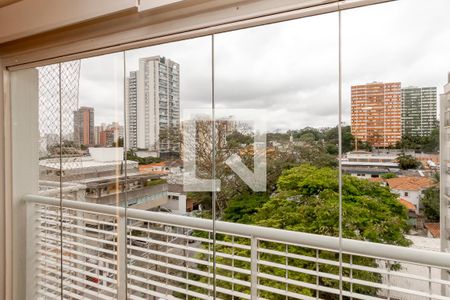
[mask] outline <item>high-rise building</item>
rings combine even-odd
[[[94,136],[94,108],[90,107],[81,107],[76,111],[74,111],[74,143],[81,145],[95,145]]]
[[[410,87],[402,89],[402,135],[417,136],[430,136],[432,129],[436,127],[436,114],[437,112],[436,108],[437,102],[437,91],[436,87]]]
[[[370,84],[351,86],[351,130],[353,135],[358,141],[367,142],[373,146],[378,147],[387,147],[394,144],[401,139],[401,82],[381,83],[375,82]]]
[[[119,145],[124,146],[120,143],[120,139],[124,139],[124,127],[120,125],[121,124],[117,122],[113,122],[109,124],[103,123],[99,126],[94,126],[94,135],[95,145],[108,146]]]
[[[126,90],[126,98],[127,102],[126,106],[126,120],[127,148],[138,148],[137,139],[137,71],[132,71],[127,79]]]
[[[95,145],[99,145],[100,143],[100,135],[102,131],[102,127],[100,126],[95,126],[94,129],[94,143]]]
[[[106,146],[113,146],[116,141],[117,141],[115,138],[115,133],[114,129],[106,129],[100,132],[100,134],[99,145]]]
[[[153,57],[143,58],[139,59],[139,70],[131,72],[127,80],[127,129],[127,144],[129,148],[133,148],[146,149],[150,151],[155,152],[157,156],[161,156],[179,153],[179,144],[171,138],[179,133],[180,125],[179,70],[179,64],[169,59],[158,56]]]

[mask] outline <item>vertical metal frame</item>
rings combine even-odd
[[[0,142],[0,244],[0,299],[12,299],[13,291],[13,272],[12,259],[13,251],[11,242],[13,237],[11,225],[12,213],[12,207],[11,203],[12,195],[12,157],[11,144],[12,140],[11,127],[11,117],[10,80],[10,72],[0,59],[0,129],[2,133],[2,138]],[[342,103],[342,87],[341,62],[339,62],[340,81],[339,86],[339,151],[342,152],[342,133],[341,129]],[[339,165],[340,203],[340,211],[342,208],[342,169]],[[387,2],[391,0],[363,0],[359,3],[365,3],[364,5]],[[339,15],[341,10],[350,8],[351,4],[342,1],[338,3],[339,9],[338,8]],[[202,35],[206,32],[214,33],[215,28],[199,29],[197,35]],[[175,40],[184,38],[175,36],[166,38]],[[238,25],[229,25],[228,28],[237,29]],[[265,17],[277,20],[277,15]],[[241,27],[245,27],[247,23],[242,21]],[[214,86],[211,92],[214,100]],[[342,266],[340,266],[340,276],[342,276]],[[125,62],[124,56],[124,72],[126,73]],[[190,33],[191,37],[195,37],[195,33]],[[341,50],[341,44],[339,41],[339,53]],[[339,22],[339,35],[341,31],[341,27]],[[88,56],[88,53],[83,53],[82,56]],[[125,162],[126,160],[126,148],[124,148],[125,154]],[[214,50],[214,41],[212,47],[212,53]],[[211,71],[214,75],[214,66]],[[126,47],[132,47],[124,45],[122,50]],[[342,219],[339,226],[342,227]],[[343,213],[340,212],[340,219]],[[115,49],[107,50],[111,52]],[[213,55],[213,65],[214,63],[214,53]],[[342,256],[339,261],[342,262]],[[124,74],[125,79],[127,74]],[[124,110],[127,110],[125,105]],[[214,76],[212,80],[214,82]],[[339,231],[341,233],[341,227]]]
[[[0,191],[3,193],[0,196],[0,299],[12,299],[12,243],[8,242],[12,240],[12,219],[11,221],[12,213],[11,201],[7,200],[12,198],[12,168],[11,145],[11,127],[10,79],[10,73],[4,65],[0,58],[0,128],[2,136],[0,140]]]

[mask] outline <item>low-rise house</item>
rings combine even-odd
[[[142,165],[138,166],[140,171],[151,172],[155,174],[165,175],[170,174],[180,174],[182,171],[182,162],[178,160],[174,160],[176,161],[165,161],[157,163]]]
[[[89,148],[89,156],[65,157],[61,160],[53,158],[49,159],[43,159],[39,161],[40,181],[43,189],[50,185],[59,184],[60,175],[64,184],[75,184],[82,185],[85,190],[85,194],[83,198],[78,200],[99,204],[131,207],[139,209],[150,210],[158,209],[162,205],[168,204],[168,188],[166,180],[162,179],[162,175],[139,170],[138,162],[123,159],[124,148],[98,148]]]
[[[346,154],[342,161],[342,168],[344,172],[353,176],[360,178],[379,178],[382,174],[391,173],[397,173],[399,170],[399,165],[397,161],[397,153],[374,152],[362,151],[353,151]]]
[[[419,214],[420,204],[421,195],[424,190],[435,185],[434,181],[427,177],[398,177],[394,178],[386,179],[387,185],[391,190],[393,192],[399,195],[403,199],[413,204],[416,208],[416,213]]]
[[[415,205],[409,201],[403,198],[399,198],[399,202],[408,209],[408,223],[415,228],[423,228],[423,221],[421,216],[416,212],[417,210],[416,205]]]
[[[130,174],[125,175],[104,177],[86,179],[78,182],[86,185],[86,195],[85,197],[87,202],[103,204],[107,205],[124,206],[146,210],[153,210],[168,203],[168,187],[166,181],[160,178],[160,176],[148,173],[135,172]]]

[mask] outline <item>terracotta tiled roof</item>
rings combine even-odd
[[[163,161],[163,162],[149,164],[145,165],[140,165],[143,167],[151,167],[162,166],[166,166],[166,162]]]
[[[430,178],[424,177],[396,177],[398,178],[394,178],[388,179],[386,180],[388,184],[391,189],[401,190],[414,191],[419,191],[430,187],[436,184]]]
[[[143,169],[145,170],[141,170],[140,169],[141,173],[146,174],[151,174],[162,175],[166,175],[170,173],[167,171],[159,171],[151,170],[147,170]]]
[[[141,165],[139,166],[139,170],[140,172],[156,174],[165,175],[163,174],[167,174],[170,172],[163,170],[160,171],[152,169],[157,166],[161,166],[158,164],[148,164],[146,165]]]
[[[434,238],[439,238],[440,236],[440,224],[438,223],[425,223],[424,225]]]
[[[412,203],[405,199],[401,198],[399,198],[399,202],[403,205],[409,210],[415,211],[416,210],[416,206]]]

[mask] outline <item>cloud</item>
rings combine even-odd
[[[338,64],[338,13],[329,14],[219,34],[214,36],[215,106],[227,108],[263,108],[269,110],[268,123],[271,129],[296,129],[307,126],[323,127],[336,125],[338,118],[339,81]],[[350,119],[350,86],[375,81],[401,81],[403,86],[437,86],[440,93],[450,70],[450,19],[448,15],[450,0],[433,0],[433,5],[424,0],[401,0],[393,2],[344,11],[342,16],[343,120],[348,124]],[[212,38],[208,36],[189,40],[155,46],[83,60],[81,69],[80,104],[94,106],[96,123],[116,121],[123,109],[124,76],[133,70],[138,70],[138,58],[156,55],[164,56],[180,64],[181,108],[211,108],[212,52]]]

